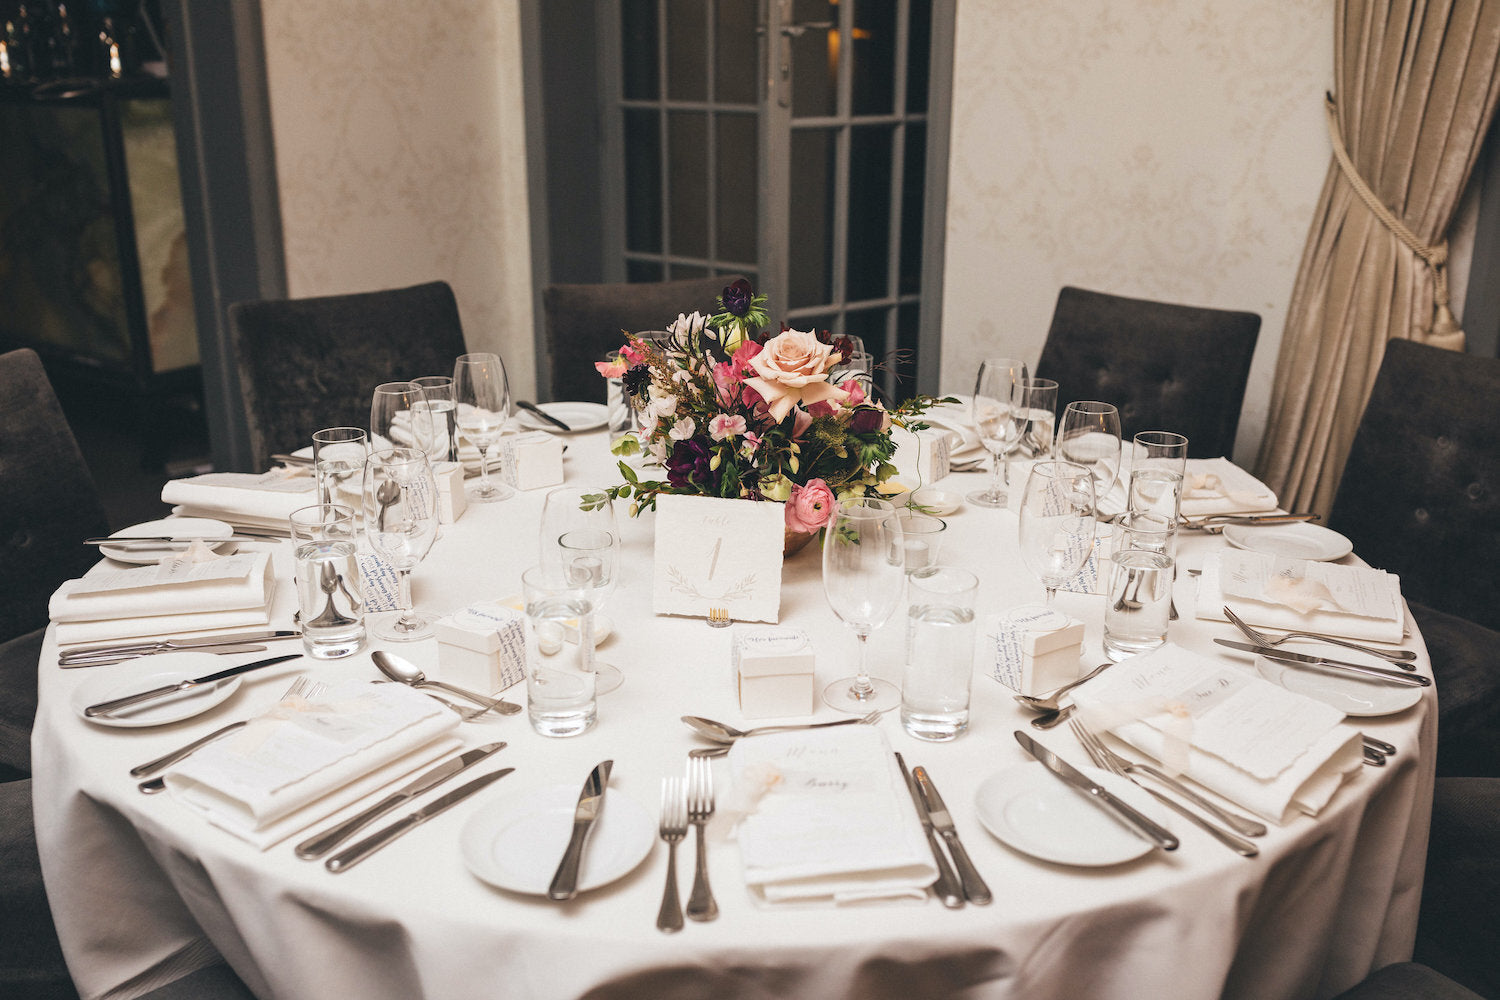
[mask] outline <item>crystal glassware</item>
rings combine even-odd
[[[1075,463],[1060,461],[1043,461],[1033,466],[1025,486],[1019,516],[1019,537],[1022,559],[1030,571],[1040,579],[1046,591],[1047,604],[1051,603],[1057,589],[1084,566],[1093,548],[1095,495],[1091,470]]]
[[[457,406],[454,395],[453,378],[446,375],[421,376],[412,382],[422,387],[426,400],[425,409],[431,414],[433,423],[433,435],[429,456],[433,462],[458,462]]]
[[[1168,431],[1148,430],[1134,434],[1126,511],[1130,513],[1154,513],[1175,524],[1180,516],[1180,505],[1186,466],[1188,439],[1183,435]]]
[[[509,416],[510,396],[506,371],[498,355],[491,353],[473,353],[460,356],[456,359],[453,377],[454,397],[458,405],[458,426],[462,435],[480,451],[481,477],[479,483],[468,491],[467,498],[472,502],[485,503],[508,499],[515,493],[508,485],[492,481],[489,475],[489,453],[500,437]]]
[[[835,709],[862,714],[894,708],[900,703],[899,688],[888,682],[870,677],[868,669],[868,637],[873,630],[888,621],[905,593],[904,547],[900,520],[890,502],[864,497],[841,504],[827,525],[823,546],[822,572],[825,595],[834,613],[856,636],[859,651],[857,675],[833,682],[824,690],[824,700]]]
[[[1057,435],[1056,458],[1083,466],[1092,474],[1096,501],[1102,501],[1118,478],[1121,462],[1121,426],[1118,410],[1113,404],[1097,401],[1074,401],[1065,408]]]
[[[562,573],[568,583],[587,592],[596,616],[596,633],[598,629],[598,615],[617,582],[619,565],[619,539],[615,531],[596,527],[575,529],[563,532],[556,541]],[[596,675],[596,694],[603,694],[617,689],[623,681],[623,674],[614,665],[601,661],[595,656],[592,666]]]
[[[971,404],[971,417],[981,442],[992,457],[991,481],[986,489],[969,494],[968,501],[980,506],[995,508],[1005,507],[1009,501],[1005,486],[1008,477],[1008,454],[1019,444],[1028,416],[1019,406],[1018,393],[1028,374],[1026,365],[1018,360],[1006,358],[990,358],[983,361],[978,372]]]
[[[313,454],[319,501],[323,504],[339,503],[343,484],[351,478],[362,474],[369,451],[368,438],[365,429],[353,427],[334,427],[319,430],[313,434]]]
[[[385,382],[376,387],[372,394],[370,425],[370,447],[375,451],[393,448],[417,448],[428,454],[435,433],[425,391],[414,381]]]
[[[376,626],[374,633],[381,638],[394,641],[411,641],[431,637],[434,617],[414,612],[410,588],[410,573],[430,551],[438,529],[438,493],[426,451],[413,448],[397,448],[374,452],[367,460],[363,484],[365,535],[371,547],[398,575],[399,615]]]

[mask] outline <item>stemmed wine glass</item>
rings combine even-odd
[[[1046,590],[1046,601],[1050,604],[1058,587],[1083,567],[1093,547],[1095,496],[1091,471],[1080,464],[1062,461],[1045,461],[1034,464],[1025,486],[1019,516],[1019,539],[1022,558],[1028,569],[1039,578]]]
[[[409,574],[430,550],[438,530],[438,492],[426,451],[414,448],[397,448],[374,452],[366,462],[363,484],[363,506],[366,537],[375,553],[397,572],[399,580],[398,602],[401,613],[394,621],[384,622],[373,630],[379,637],[397,642],[431,638],[433,617],[414,612],[410,588]]]
[[[894,684],[868,676],[868,635],[890,618],[905,593],[904,547],[900,520],[890,502],[866,497],[841,504],[827,526],[824,539],[822,569],[825,594],[834,614],[855,633],[859,646],[858,674],[833,682],[824,690],[824,702],[841,711],[864,713],[889,710],[900,704],[900,691]]]
[[[1120,417],[1115,405],[1097,401],[1074,401],[1066,407],[1058,431],[1057,458],[1086,467],[1092,475],[1096,503],[1103,500],[1117,479],[1120,470],[1122,454]]]
[[[372,451],[401,447],[417,448],[428,454],[435,432],[426,394],[419,384],[407,380],[378,384],[372,395],[370,423],[370,447]]]
[[[480,451],[481,477],[479,483],[467,492],[469,501],[484,503],[506,500],[515,495],[510,486],[490,480],[488,457],[490,450],[498,441],[509,416],[510,396],[505,368],[499,356],[492,353],[469,353],[456,358],[453,378],[454,398],[458,405],[458,424],[461,434]]]
[[[991,481],[987,488],[968,495],[969,501],[982,507],[1005,508],[1008,498],[1004,485],[1008,480],[1008,454],[1019,443],[1029,415],[1017,397],[1028,374],[1026,365],[1018,360],[1006,358],[990,358],[982,361],[977,377],[971,405],[971,416],[981,442],[992,457]]]

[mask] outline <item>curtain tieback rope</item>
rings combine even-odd
[[[1365,205],[1397,239],[1428,265],[1433,272],[1435,317],[1428,339],[1445,346],[1456,338],[1453,349],[1463,349],[1463,332],[1450,309],[1446,267],[1448,248],[1446,240],[1434,245],[1425,244],[1381,201],[1360,175],[1348,154],[1338,125],[1336,101],[1332,94],[1325,93],[1325,112],[1334,155],[1345,178]]]

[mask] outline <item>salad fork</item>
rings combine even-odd
[[[676,874],[676,847],[686,836],[688,821],[687,807],[682,778],[662,778],[659,836],[668,846],[668,865],[662,900],[656,922],[657,929],[667,933],[680,931],[684,925]]]
[[[687,767],[686,792],[688,819],[696,829],[696,864],[694,881],[686,911],[687,917],[698,921],[709,921],[717,918],[718,910],[709,882],[706,861],[706,824],[715,809],[711,764],[705,757],[689,758]]]
[[[1255,629],[1235,614],[1227,605],[1222,608],[1230,621],[1252,642],[1269,648],[1274,647],[1292,638],[1306,638],[1357,650],[1389,661],[1406,670],[1414,670],[1415,666],[1411,663],[1416,657],[1415,653],[1406,649],[1384,650],[1318,633],[1294,631],[1275,637]]]

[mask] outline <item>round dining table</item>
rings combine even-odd
[[[607,796],[630,798],[655,820],[662,777],[683,774],[688,750],[708,745],[678,719],[692,713],[746,728],[731,672],[731,629],[651,611],[655,515],[620,512],[622,569],[604,610],[614,626],[600,654],[624,672],[623,686],[598,698],[598,725],[581,736],[557,740],[533,733],[524,714],[480,719],[458,728],[466,745],[507,741],[487,765],[516,771],[340,875],[293,855],[302,833],[262,850],[215,827],[169,794],[142,795],[128,769],[212,730],[270,708],[298,672],[323,680],[380,678],[369,654],[383,645],[443,678],[437,643],[371,644],[343,660],[302,660],[246,676],[234,695],[198,717],[147,729],[98,726],[78,714],[71,695],[93,672],[143,670],[141,659],[110,667],[60,670],[51,632],[39,663],[40,703],[33,734],[35,824],[48,894],[69,968],[84,998],[132,998],[208,963],[226,960],[257,996],[304,1000],[692,997],[733,998],[1179,998],[1317,998],[1335,995],[1386,964],[1410,959],[1421,892],[1433,782],[1436,687],[1398,714],[1349,721],[1398,748],[1385,767],[1361,766],[1316,816],[1296,815],[1258,839],[1259,856],[1246,859],[1163,809],[1182,846],[1105,867],[1073,867],[1036,859],[993,838],[977,819],[975,794],[986,778],[1028,759],[1012,735],[1021,728],[1075,763],[1088,761],[1066,726],[1037,734],[1025,712],[976,656],[970,728],[947,744],[912,739],[892,711],[876,722],[891,747],[935,780],[994,902],[948,909],[935,899],[771,908],[746,890],[732,821],[721,809],[709,823],[707,860],[720,914],[670,935],[655,928],[669,852],[659,839],[634,869],[565,903],[494,887],[472,874],[459,847],[466,821],[490,803],[560,785],[577,787],[598,761],[614,760]],[[520,594],[522,572],[537,561],[543,488],[496,503],[470,505],[412,574],[417,609],[435,614]],[[980,616],[1043,600],[1042,586],[1020,561],[1014,512],[965,506],[948,516],[940,561],[978,574]],[[807,630],[816,650],[816,690],[851,671],[856,642],[824,600],[817,543],[784,560],[779,623]],[[1230,624],[1194,618],[1194,568],[1225,542],[1216,535],[1182,534],[1171,642],[1250,671],[1252,659],[1214,645],[1212,638],[1239,638]],[[620,480],[604,432],[567,435],[566,483],[607,486]],[[1101,662],[1103,596],[1061,592],[1054,606],[1086,624],[1082,668]],[[900,682],[905,638],[900,614],[870,638],[872,674]],[[276,581],[272,627],[292,627],[290,542],[246,543],[273,552]],[[1421,673],[1431,674],[1425,648],[1408,614],[1409,642]],[[691,833],[677,856],[684,897],[692,872]],[[263,653],[221,657],[226,665],[299,649],[294,639]],[[727,761],[713,762],[721,801],[732,792]],[[944,482],[963,493],[984,474],[954,474]],[[842,717],[820,703],[813,720]],[[524,683],[506,693],[524,702]]]

